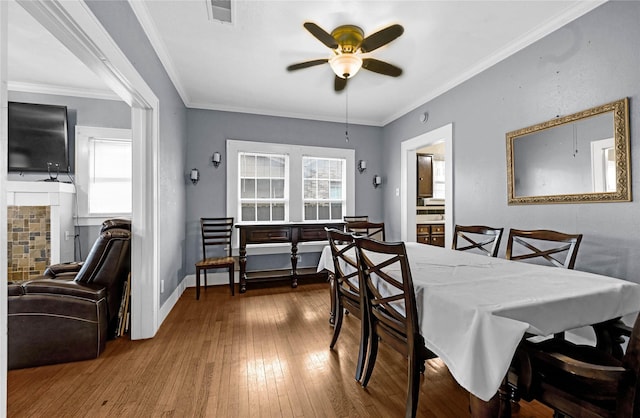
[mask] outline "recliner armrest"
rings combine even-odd
[[[45,270],[42,276],[44,278],[56,278],[61,275],[65,278],[73,279],[80,270],[84,262],[71,262],[69,263],[63,263],[51,265]]]
[[[27,282],[23,284],[24,293],[27,295],[34,294],[45,294],[65,296],[71,296],[96,301],[107,297],[107,291],[104,286],[90,283],[82,283],[70,280],[40,279]]]

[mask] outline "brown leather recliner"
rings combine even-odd
[[[103,222],[100,234],[84,263],[69,263],[50,266],[41,277],[19,284],[9,284],[8,319],[8,369],[14,369],[97,358],[104,349],[107,338],[112,337],[116,328],[124,284],[130,271],[130,250],[131,222],[123,219],[114,219]]]

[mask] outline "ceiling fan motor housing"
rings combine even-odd
[[[331,35],[339,45],[339,52],[344,53],[356,53],[360,47],[364,38],[364,32],[360,27],[353,25],[342,25],[332,31]]]

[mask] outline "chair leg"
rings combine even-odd
[[[362,318],[361,323],[361,334],[359,351],[355,377],[356,381],[361,381],[365,365],[366,355],[367,350],[368,346],[369,334],[369,327],[368,322],[366,318]]]
[[[331,307],[329,319],[329,324],[334,327],[335,324],[335,320],[337,308],[337,285],[334,273],[329,273],[328,279],[330,286]]]
[[[408,358],[408,381],[407,396],[405,418],[414,418],[416,415],[419,395],[420,381],[420,366],[422,362],[420,358],[419,352],[414,345],[410,350]]]
[[[232,296],[236,295],[235,294],[234,277],[234,267],[232,266],[230,267],[229,268],[229,284]]]
[[[344,311],[342,305],[338,300],[337,304],[335,317],[334,330],[333,336],[330,345],[330,349],[333,349],[340,333],[343,319]]]
[[[200,292],[200,269],[198,268],[196,268],[196,299],[199,300]]]
[[[204,273],[204,287],[206,291],[207,288],[207,271],[205,268]]]
[[[377,358],[378,348],[379,343],[378,338],[371,327],[366,360],[365,370],[361,383],[362,387],[366,387],[371,376]]]

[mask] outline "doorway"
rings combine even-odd
[[[133,142],[132,152],[134,164],[132,187],[133,191],[132,214],[132,276],[137,279],[133,282],[131,335],[132,339],[151,338],[158,328],[159,301],[158,280],[159,274],[158,209],[156,204],[158,192],[158,117],[159,101],[150,88],[83,2],[62,2],[38,0],[18,1],[26,10],[113,89],[116,94],[131,107]],[[0,106],[2,113],[0,120],[0,151],[7,149],[7,75],[6,66],[8,42],[7,33],[8,12],[6,5],[0,5],[0,73]],[[6,345],[0,345],[0,410],[6,410],[6,372],[7,356]],[[0,300],[0,331],[6,335],[7,298]],[[7,169],[6,160],[0,164],[0,190],[6,190]],[[7,197],[3,195],[0,199],[0,214],[6,215]],[[3,222],[0,226],[0,240],[7,241],[7,225]],[[0,253],[0,264],[7,266],[6,250]],[[0,285],[0,291],[7,295],[6,282]]]
[[[416,174],[416,151],[421,148],[441,142],[445,145],[445,217],[445,247],[450,247],[453,235],[454,218],[453,209],[453,125],[451,123],[400,143],[401,144],[401,241],[416,242],[416,193],[417,187]]]

